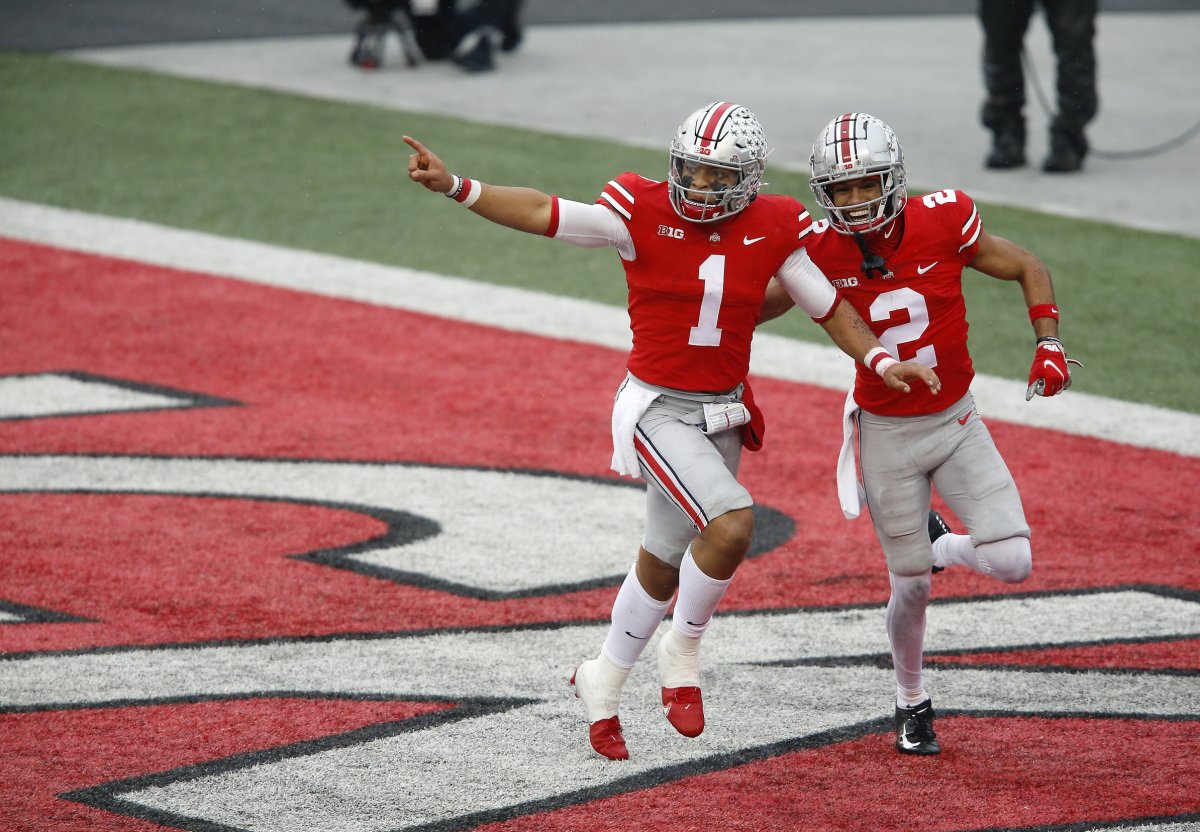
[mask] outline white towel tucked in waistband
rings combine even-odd
[[[629,373],[626,378],[617,392],[612,413],[612,422],[613,454],[611,464],[611,469],[621,475],[635,478],[640,476],[640,467],[634,444],[634,436],[637,424],[649,406],[662,392],[646,387]]]
[[[852,388],[846,396],[843,412],[843,442],[839,453],[837,467],[837,488],[840,505],[845,517],[852,520],[859,517],[861,506],[866,496],[859,479],[854,448],[855,417],[860,408],[855,403]]]

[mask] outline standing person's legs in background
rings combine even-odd
[[[986,97],[982,110],[982,122],[993,134],[993,144],[985,162],[987,168],[1004,169],[1019,167],[1025,164],[1025,125],[1023,111],[1025,101],[1024,76],[1021,60],[1024,39],[1033,10],[1033,0],[980,0],[980,17],[984,34],[983,69]]]
[[[1073,172],[1081,169],[1088,147],[1084,128],[1098,112],[1094,43],[1097,0],[1043,0],[1048,26],[1051,32],[1057,61],[1057,111],[1050,128],[1050,150],[1042,168],[1048,172]]]

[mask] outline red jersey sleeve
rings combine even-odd
[[[954,203],[958,208],[957,214],[960,222],[958,229],[960,244],[958,251],[959,261],[964,265],[969,264],[974,258],[978,250],[979,239],[983,230],[983,222],[977,206],[971,197],[961,191],[955,191],[956,196]]]

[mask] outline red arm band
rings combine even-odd
[[[552,202],[551,213],[548,227],[543,235],[551,238],[555,237],[558,229],[560,219],[559,214],[559,199],[555,194],[550,197]]]
[[[1039,318],[1048,317],[1058,321],[1059,319],[1059,311],[1057,305],[1053,304],[1038,304],[1029,308],[1029,315],[1031,322]]]

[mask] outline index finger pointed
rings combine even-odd
[[[428,151],[423,144],[416,139],[406,135],[402,138],[407,144],[420,154],[428,155]]]

